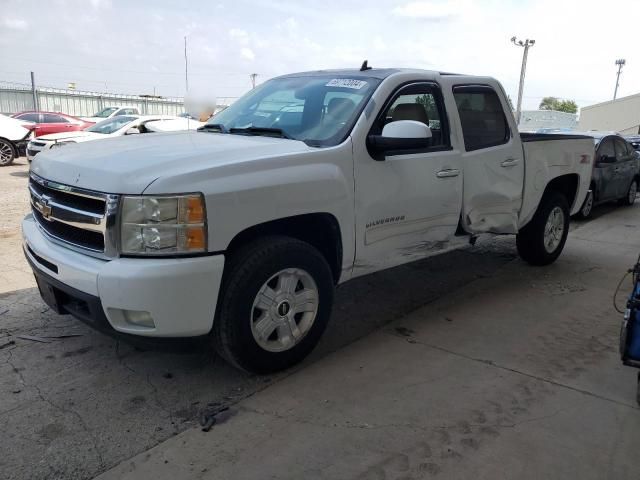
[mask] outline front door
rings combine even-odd
[[[458,225],[462,199],[462,186],[463,178],[459,152],[451,147],[449,128],[441,91],[438,85],[428,82],[418,82],[401,87],[388,98],[371,129],[370,134],[380,134],[387,123],[402,120],[411,120],[428,124],[433,135],[428,146],[419,150],[397,150],[378,162],[369,153],[365,145],[354,145],[355,159],[356,228],[356,257],[353,276],[361,275],[383,268],[401,264],[440,252],[448,247]]]
[[[524,180],[524,157],[521,143],[514,138],[505,110],[506,106],[492,87],[485,85],[464,85],[454,87],[453,91],[462,128],[465,150],[462,156],[462,161],[465,174],[464,182],[463,221],[467,230],[474,233],[490,232],[501,233],[517,233],[519,214],[521,210]],[[514,123],[512,131],[516,131]]]

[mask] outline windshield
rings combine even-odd
[[[287,77],[273,79],[250,91],[226,109],[213,116],[206,124],[212,127],[217,127],[224,133],[258,135],[277,135],[302,141],[313,146],[329,146],[338,144],[346,138],[367,101],[379,83],[378,79],[361,77],[351,78],[347,75],[338,78],[334,75]]]
[[[107,118],[110,115],[115,111],[117,110],[117,107],[107,107],[93,115],[93,117]]]
[[[112,118],[102,121],[85,129],[85,131],[103,134],[111,134],[119,130],[126,125],[135,120],[138,117],[126,116],[117,116]]]

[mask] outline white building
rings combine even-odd
[[[582,108],[580,112],[580,119],[579,124],[580,130],[586,131],[590,130],[615,131],[621,134],[636,134],[640,133],[640,94],[636,94],[630,96],[619,98],[615,100],[600,103]]]
[[[541,128],[558,129],[568,129],[572,130],[576,129],[578,124],[577,119],[577,115],[569,113],[552,110],[524,110],[521,114],[521,119],[519,125],[519,130],[523,132],[534,132]]]

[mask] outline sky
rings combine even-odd
[[[410,67],[492,76],[501,81],[510,97],[516,102],[523,49],[510,43],[510,37],[536,39],[529,53],[522,109],[535,109],[544,95],[574,100],[580,107],[612,99],[616,78],[615,59],[626,58],[617,97],[640,93],[640,53],[636,23],[640,15],[640,0],[617,0],[594,3],[575,0],[498,1],[490,0],[385,0],[261,1],[185,0],[0,0],[0,82],[30,83],[29,71],[35,71],[37,85],[61,88],[74,81],[78,90],[173,96],[185,95],[184,39],[186,35],[190,92],[220,99],[240,96],[251,88],[250,74],[257,73],[257,83],[281,74],[307,70],[359,67],[365,58],[374,67]]]

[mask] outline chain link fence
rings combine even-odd
[[[164,97],[129,95],[125,94],[82,91],[47,87],[37,87],[35,104],[31,85],[0,81],[0,113],[9,114],[30,110],[37,110],[63,113],[74,116],[90,116],[106,107],[115,106],[130,106],[138,108],[142,114],[156,114],[177,115],[185,112],[184,97]],[[233,97],[218,99],[218,106],[224,108],[234,101]]]

